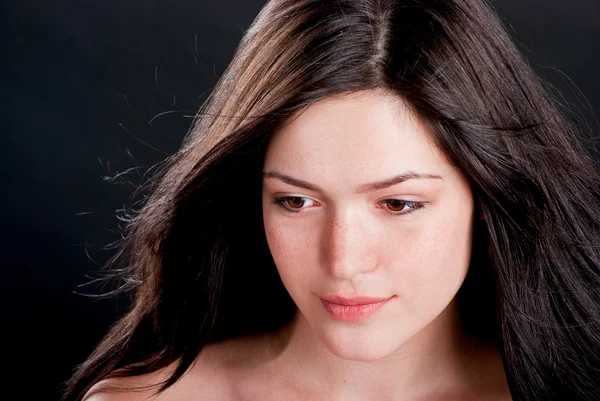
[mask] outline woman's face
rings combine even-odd
[[[284,285],[307,322],[330,351],[344,359],[373,360],[390,354],[436,319],[454,298],[466,275],[470,259],[473,211],[473,198],[467,181],[433,144],[423,126],[412,117],[399,97],[379,91],[365,91],[316,102],[296,119],[273,134],[265,156],[262,200],[264,225],[269,248]],[[333,296],[346,298],[373,297],[386,299],[375,312],[373,306],[339,306],[340,299],[331,303],[323,302],[322,298]]]

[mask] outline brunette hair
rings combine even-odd
[[[263,160],[270,133],[317,101],[334,95],[380,88],[400,96],[427,127],[437,145],[470,181],[477,208],[486,218],[475,223],[473,254],[467,278],[459,293],[465,327],[500,347],[513,400],[600,400],[600,318],[598,290],[600,286],[600,210],[599,169],[582,131],[548,84],[538,77],[519,51],[490,4],[480,0],[275,0],[268,2],[243,37],[234,58],[199,112],[178,153],[170,156],[143,189],[149,193],[141,210],[131,214],[120,249],[107,265],[122,284],[117,291],[134,295],[133,307],[113,327],[65,385],[63,401],[80,400],[93,384],[107,377],[133,376],[155,371],[176,362],[176,369],[157,391],[173,385],[191,365],[205,344],[221,339],[280,327],[291,319],[295,306],[282,284],[267,245],[260,211]],[[233,202],[243,196],[248,203]]]

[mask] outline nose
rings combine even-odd
[[[321,263],[331,276],[343,279],[351,279],[358,274],[372,272],[376,266],[376,251],[373,247],[374,231],[374,224],[369,224],[367,216],[362,216],[359,211],[346,208],[329,216],[322,234]]]

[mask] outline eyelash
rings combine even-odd
[[[397,213],[399,212],[390,212],[392,217],[399,217],[407,215],[412,213],[425,207],[426,202],[407,201],[399,199],[385,199],[379,203],[385,204],[390,201],[395,201],[403,203],[406,207],[412,207],[412,210],[405,212]],[[273,203],[283,209],[286,213],[296,214],[300,213],[300,209],[296,211],[289,209],[283,205],[287,200],[294,199],[308,199],[304,197],[289,196],[287,197],[282,197],[274,199]]]

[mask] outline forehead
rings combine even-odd
[[[377,179],[406,171],[425,171],[431,173],[442,173],[451,169],[443,155],[434,144],[425,127],[413,115],[402,99],[394,95],[378,91],[364,91],[321,100],[310,106],[301,114],[273,133],[265,158],[265,169],[274,168],[287,171],[301,171],[313,175],[315,179],[321,175],[335,176],[342,180],[352,176],[368,179]]]

